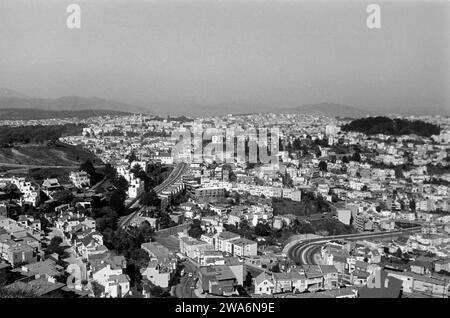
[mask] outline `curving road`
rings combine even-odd
[[[166,179],[159,185],[154,188],[154,190],[157,195],[179,180],[183,175],[187,171],[188,167],[187,163],[179,163],[175,167],[170,174],[167,179]],[[139,200],[144,193],[133,200],[127,207],[127,209],[139,208],[136,211],[126,216],[119,220],[118,225],[119,227],[126,228],[131,222],[140,212],[142,206],[139,201]]]
[[[198,272],[197,271],[197,267],[189,261],[186,261],[183,263],[185,271],[185,275],[181,279],[179,284],[174,287],[174,295],[178,298],[198,298],[195,293],[194,290],[196,286],[196,278],[194,273]],[[189,277],[189,273],[193,273],[193,275]]]
[[[339,235],[316,238],[300,242],[292,246],[287,253],[288,257],[300,265],[315,264],[314,255],[320,251],[321,246],[325,243],[331,240],[338,239],[355,240],[369,238],[374,238],[394,236],[407,233],[412,233],[416,232],[421,231],[421,226],[402,230],[387,232],[365,233],[350,234],[344,235]]]

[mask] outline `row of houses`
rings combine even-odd
[[[338,279],[338,271],[336,267],[332,265],[305,265],[300,267],[291,269],[287,272],[278,273],[265,271],[258,275],[254,280],[255,291],[253,292],[257,295],[271,295],[275,293],[301,293],[307,291],[313,291],[335,289],[339,288]]]
[[[252,256],[257,255],[257,243],[248,239],[240,237],[240,235],[227,231],[223,231],[215,234],[203,234],[200,239],[210,245],[214,246],[214,250],[215,250],[227,253],[233,256],[242,257],[248,257]]]

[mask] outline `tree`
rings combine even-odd
[[[91,176],[93,176],[95,173],[95,168],[93,164],[90,159],[87,159],[85,162],[80,165],[80,169],[81,171],[85,171],[87,173]]]
[[[351,158],[352,161],[360,162],[361,161],[361,157],[359,152],[354,152]]]
[[[322,152],[318,146],[315,150],[315,154],[318,159],[322,154]]]
[[[125,207],[124,206],[124,202],[126,198],[126,196],[125,192],[121,189],[116,189],[112,194],[110,200],[110,207],[116,212],[120,215],[123,211]]]
[[[311,223],[301,222],[300,221],[296,219],[294,222],[294,224],[293,229],[295,233],[299,234],[314,233],[315,231]]]
[[[126,191],[128,188],[129,184],[127,180],[121,175],[120,176],[116,176],[111,179],[112,184],[119,189]]]
[[[55,236],[51,239],[50,244],[51,245],[59,246],[63,241],[63,239],[59,236]]]
[[[141,223],[138,227],[133,228],[130,234],[133,238],[134,242],[135,247],[140,247],[142,243],[150,242],[153,240],[154,230],[150,224],[146,222]]]
[[[189,236],[193,237],[194,238],[199,239],[203,233],[203,229],[201,228],[201,224],[200,220],[196,219],[195,219],[191,225],[188,231]]]
[[[292,144],[292,146],[294,150],[300,150],[302,146],[301,140],[298,138],[294,140]]]
[[[266,224],[258,223],[255,227],[255,234],[258,236],[268,236],[270,233],[270,229],[268,225]]]
[[[394,168],[395,176],[398,180],[399,179],[403,178],[403,172],[401,167],[397,166]]]
[[[56,201],[60,202],[61,203],[68,203],[72,200],[73,196],[72,192],[71,192],[67,190],[62,190],[60,191],[55,192],[52,194],[52,198]]]
[[[139,176],[142,171],[143,173],[143,171],[142,167],[138,164],[136,164],[131,168],[130,172],[134,174],[135,176]]]
[[[3,190],[6,194],[9,199],[19,199],[21,195],[21,194],[18,188],[13,184],[7,184],[5,188],[3,188]]]
[[[97,282],[96,281],[92,281],[91,284],[91,289],[95,297],[100,298],[102,294],[104,291],[104,287]]]
[[[293,186],[293,181],[289,174],[287,173],[286,173],[282,175],[282,178],[283,186],[288,187],[289,187]]]
[[[352,131],[361,132],[370,135],[376,134],[395,135],[405,135],[414,134],[425,137],[430,137],[433,135],[439,135],[441,130],[439,126],[419,120],[412,121],[404,119],[393,119],[382,116],[378,116],[376,117],[369,117],[357,119],[342,127],[342,131]]]
[[[167,212],[161,211],[160,214],[160,228],[162,229],[172,227],[177,225],[170,217],[170,216]]]
[[[147,206],[153,206],[159,208],[161,203],[161,200],[153,189],[150,191],[143,194],[139,201],[142,205]]]
[[[129,153],[126,157],[127,160],[128,158],[129,163],[131,163],[138,160],[137,156],[136,156],[134,151],[131,151],[130,154]]]
[[[320,170],[326,172],[327,170],[327,163],[324,161],[320,161],[318,166]]]
[[[64,254],[65,248],[66,247],[61,246],[61,244],[63,241],[63,239],[59,236],[54,236],[47,247],[47,252],[48,250],[49,254],[58,253],[56,254],[60,255]]]
[[[107,176],[109,178],[115,177],[117,173],[116,169],[109,163],[106,163],[105,165],[104,172],[105,176]]]
[[[95,209],[93,212],[93,217],[95,218],[96,222],[97,229],[102,235],[106,237],[106,236],[110,237],[111,233],[111,231],[115,229],[116,227],[116,223],[119,216],[117,212],[115,212],[110,206],[106,206],[100,209]]]
[[[414,199],[412,199],[409,204],[409,206],[412,212],[415,212],[416,208],[416,203]]]

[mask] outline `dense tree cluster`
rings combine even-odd
[[[387,117],[379,116],[375,117],[370,117],[357,119],[342,127],[342,131],[352,131],[364,133],[370,135],[376,134],[395,135],[404,135],[415,134],[419,136],[427,137],[440,134],[441,129],[436,125],[419,120],[412,121],[404,119],[391,119]]]
[[[158,208],[159,208],[161,204],[161,200],[155,192],[155,191],[152,190],[143,194],[139,201],[142,205],[149,207],[152,206]]]
[[[170,134],[168,132],[164,131],[148,131],[143,134],[143,137],[170,137]]]
[[[134,151],[131,151],[126,157],[126,158],[129,162],[130,163],[134,162],[132,161],[137,161],[138,159]]]
[[[124,203],[127,196],[124,190],[118,188],[111,194],[110,201],[110,206],[114,211],[120,215],[122,215],[126,212]]]
[[[66,251],[67,246],[61,246],[62,242],[63,244],[63,239],[59,236],[54,236],[47,247],[47,252],[50,254],[56,253],[56,254],[60,255],[60,256],[65,254],[65,249]]]
[[[7,147],[16,144],[43,143],[49,141],[57,141],[61,137],[67,135],[80,135],[84,126],[81,124],[65,124],[63,125],[41,125],[19,126],[15,127],[9,126],[0,126],[0,146]]]
[[[327,172],[327,163],[324,161],[320,161],[318,166],[320,170],[320,171]]]
[[[108,163],[105,166],[104,173],[105,177],[107,177],[113,186],[123,191],[127,191],[129,185],[127,180],[122,176],[117,173],[117,170]]]
[[[291,199],[277,198],[273,198],[272,203],[274,210],[274,215],[289,214],[293,214],[299,216],[309,215],[319,213],[329,212],[330,210],[329,204],[321,197],[315,197],[311,192],[306,192],[302,194],[302,198],[300,202],[289,200]]]
[[[201,227],[201,223],[198,219],[194,219],[188,231],[189,236],[199,239],[203,233],[203,229]]]
[[[342,223],[335,219],[329,218],[324,218],[324,219],[313,221],[311,222],[311,226],[314,231],[314,233],[320,233],[320,232],[324,235],[335,235],[348,234],[355,233],[356,230],[351,226],[350,225],[346,225]],[[311,232],[307,232],[305,233],[309,233]]]
[[[314,155],[318,157],[320,157],[321,153],[320,147],[325,147],[329,144],[327,139],[317,139],[313,141],[310,137],[308,138],[297,138],[295,139],[287,145],[286,149],[291,152],[300,152],[305,156],[310,155]]]

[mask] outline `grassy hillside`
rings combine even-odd
[[[101,160],[94,155],[84,150],[78,146],[74,146],[61,143],[49,143],[41,145],[35,144],[20,145],[9,148],[0,148],[0,166],[7,164],[30,165],[55,166],[77,166],[89,158],[95,164],[101,164]]]

